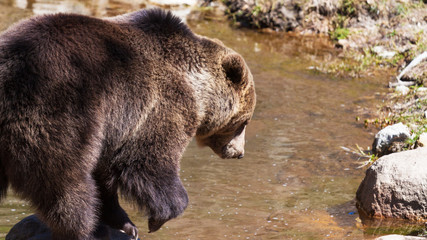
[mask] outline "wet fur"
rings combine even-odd
[[[117,193],[119,189],[126,198],[135,202],[148,215],[150,231],[156,231],[167,221],[180,215],[188,204],[187,194],[179,178],[179,161],[191,138],[197,134],[206,144],[218,140],[211,136],[218,132],[235,130],[252,115],[255,98],[252,79],[241,75],[249,70],[241,57],[223,45],[192,33],[185,24],[168,12],[156,9],[142,11],[104,20],[72,14],[59,14],[35,17],[17,24],[0,36],[0,198],[4,197],[9,185],[20,195],[32,203],[40,217],[52,230],[54,239],[99,239],[100,221],[114,228],[122,229],[130,235],[137,236],[137,229],[120,206]],[[235,55],[224,71],[224,60],[231,54]],[[200,77],[190,77],[201,72],[208,72]]]

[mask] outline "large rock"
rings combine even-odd
[[[390,218],[407,219],[416,221],[421,220],[427,220],[427,147],[419,148],[418,149],[391,154],[380,158],[366,171],[366,175],[358,189],[356,194],[357,206],[360,211],[364,212],[367,216],[383,218]]]
[[[401,123],[390,125],[381,130],[375,135],[375,139],[372,147],[373,151],[379,156],[381,156],[400,151],[404,144],[405,140],[410,137],[410,132],[409,128]]]
[[[25,218],[15,225],[6,236],[6,240],[36,240],[51,239],[51,233],[47,226],[42,223],[35,215],[32,215]]]
[[[51,232],[45,224],[38,219],[36,215],[32,215],[25,218],[19,222],[10,230],[5,239],[8,240],[51,240]],[[113,240],[131,240],[131,237],[123,233],[118,230],[112,229],[108,229],[110,235],[104,238],[106,239]]]
[[[427,238],[423,237],[411,236],[407,236],[392,234],[393,235],[388,235],[376,238],[375,240],[426,240]]]

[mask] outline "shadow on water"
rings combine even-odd
[[[308,70],[314,60],[328,61],[338,55],[326,39],[311,37],[302,38],[287,34],[273,35],[233,29],[224,23],[190,22],[190,27],[199,34],[219,39],[244,56],[255,78],[258,99],[255,115],[248,128],[245,158],[237,160],[221,160],[209,149],[199,149],[194,142],[188,148],[182,160],[181,178],[189,194],[190,204],[183,215],[169,222],[154,234],[147,234],[146,220],[128,203],[123,204],[140,230],[142,239],[251,239],[370,239],[384,233],[376,230],[378,222],[362,223],[355,207],[354,199],[357,188],[364,175],[364,169],[357,168],[362,161],[355,156],[341,150],[340,146],[369,146],[373,138],[371,130],[364,129],[363,124],[355,121],[357,109],[373,105],[378,101],[376,93],[388,79],[342,79],[321,74]],[[111,15],[137,9],[146,5],[136,3],[100,1],[59,1],[47,2],[30,0],[25,2],[25,11],[10,7],[20,5],[22,1],[0,0],[7,2],[0,6],[1,29],[11,24],[10,16],[18,11],[24,17],[32,14],[32,10],[43,7],[46,11],[58,11],[48,5],[70,6],[71,10],[97,16]],[[31,212],[26,203],[11,196],[0,206],[0,238],[4,237],[11,226]]]

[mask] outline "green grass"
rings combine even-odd
[[[336,28],[335,30],[330,33],[330,37],[333,41],[334,40],[346,39],[350,33],[349,29],[345,28]]]
[[[408,146],[407,148],[409,149],[414,148],[421,134],[427,132],[427,123],[426,125],[418,126],[418,128],[413,132],[413,136],[411,137],[405,142]]]

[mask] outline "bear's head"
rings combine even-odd
[[[255,108],[256,98],[253,77],[243,58],[234,51],[227,48],[218,40],[212,41],[226,49],[217,60],[214,74],[210,74],[215,78],[215,86],[216,92],[209,92],[212,102],[207,106],[205,106],[206,110],[205,119],[197,131],[196,138],[200,146],[208,146],[218,155],[222,158],[242,158],[244,155],[245,135],[246,127],[252,117]]]

